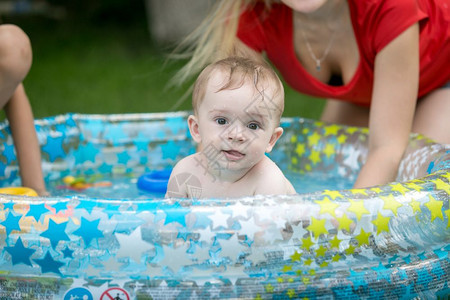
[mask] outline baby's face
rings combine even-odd
[[[278,127],[281,113],[282,93],[277,93],[268,83],[264,84],[264,98],[255,88],[253,82],[247,80],[241,88],[216,92],[223,83],[223,79],[220,73],[216,73],[210,78],[204,98],[197,111],[198,126],[204,153],[212,163],[218,163],[221,168],[236,170],[250,168],[260,161],[266,152],[270,152],[276,141],[276,131],[282,130]]]

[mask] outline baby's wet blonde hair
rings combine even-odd
[[[256,92],[260,94],[263,101],[268,95],[264,92],[267,88],[264,84],[268,84],[273,85],[273,93],[270,97],[282,99],[275,104],[280,118],[284,109],[284,91],[283,86],[277,74],[269,65],[262,61],[256,61],[248,58],[233,56],[218,61],[207,66],[199,75],[194,85],[192,96],[192,106],[195,114],[197,114],[199,106],[204,98],[209,81],[213,74],[218,71],[225,73],[224,83],[214,92],[219,92],[223,90],[236,89],[240,88],[247,82],[253,83]],[[268,99],[271,101],[274,99]]]

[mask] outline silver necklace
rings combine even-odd
[[[316,70],[319,71],[321,70],[321,64],[326,58],[329,53],[330,50],[334,40],[337,31],[333,31],[333,33],[327,46],[327,47],[324,52],[320,58],[317,58],[313,51],[304,31],[301,27],[300,29],[303,37],[307,47],[307,49],[310,55],[315,62],[316,64]]]

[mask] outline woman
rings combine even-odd
[[[213,12],[198,29],[181,44],[182,48],[187,45],[192,57],[188,64],[181,70],[176,79],[182,82],[210,60],[237,53],[261,60],[263,52],[291,86],[299,92],[329,99],[321,117],[323,121],[369,127],[369,152],[367,160],[354,184],[356,188],[383,184],[394,180],[411,131],[421,133],[442,143],[450,143],[450,21],[450,6],[447,0],[299,0],[261,1],[228,0],[219,2]]]

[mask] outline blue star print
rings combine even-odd
[[[65,210],[67,209],[67,202],[62,201],[57,203],[53,206],[50,206],[55,209],[55,213],[59,213],[57,212]]]
[[[118,162],[120,164],[125,164],[125,166],[130,158],[130,155],[126,152],[125,151],[117,154]]]
[[[10,145],[5,143],[4,146],[5,147],[3,153],[5,156],[7,160],[6,164],[8,165],[13,161],[17,158],[16,157],[14,149],[14,145]]]
[[[169,206],[162,207],[166,215],[165,221],[164,225],[174,222],[177,222],[183,226],[186,226],[185,218],[189,211],[188,209],[183,209],[178,202],[173,205]]]
[[[66,233],[65,234],[66,227],[68,222],[63,222],[65,223],[58,224],[51,219],[50,219],[48,227],[48,229],[42,233],[40,235],[49,239],[50,239],[52,247],[55,249],[59,241],[63,240],[70,241],[70,239]]]
[[[20,231],[21,229],[19,225],[19,221],[21,218],[21,216],[14,216],[12,212],[11,211],[8,215],[8,217],[4,221],[0,223],[1,224],[4,226],[5,226],[6,234],[8,235],[12,232],[10,231],[16,230]]]
[[[30,257],[36,250],[24,247],[24,246],[20,237],[19,237],[14,247],[5,247],[5,249],[11,256],[13,265],[20,264],[18,263],[23,263],[27,265],[32,266],[32,264],[30,260]]]
[[[76,159],[77,163],[82,164],[86,162],[87,161],[95,162],[96,158],[96,155],[100,152],[97,147],[92,144],[92,143],[89,142],[85,145],[81,146],[79,150],[78,155],[76,155]]]
[[[60,267],[64,265],[65,264],[54,260],[49,251],[48,251],[43,259],[34,259],[34,260],[41,268],[41,272],[44,273],[52,272],[57,274],[62,275],[59,269]]]
[[[50,136],[47,137],[47,142],[42,148],[43,152],[48,153],[50,162],[54,162],[58,157],[64,158],[66,154],[65,153],[63,149],[62,145],[64,138],[64,136],[56,137],[55,138]]]
[[[161,146],[162,152],[163,156],[162,154],[163,159],[168,159],[166,158],[172,159],[176,159],[176,158],[180,151],[181,147],[174,142],[173,141],[169,141],[165,144],[162,144]]]
[[[72,253],[73,255],[74,250],[69,249],[66,245],[66,247],[63,251],[62,249],[63,256],[64,254],[64,258],[73,258],[73,257]]]
[[[49,211],[48,210],[43,203],[39,204],[32,204],[31,202],[30,207],[30,208],[26,215],[33,217],[38,223],[42,214],[43,214]]]
[[[82,237],[85,243],[85,247],[89,247],[88,246],[92,240],[93,239],[103,237],[103,233],[97,228],[99,223],[100,219],[97,219],[93,221],[89,221],[83,217],[81,219],[81,226],[77,230],[72,233],[75,235],[77,235]]]

